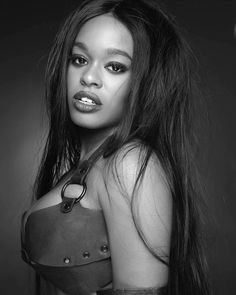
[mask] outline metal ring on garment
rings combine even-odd
[[[79,202],[84,196],[87,190],[87,186],[85,182],[83,182],[82,187],[83,185],[83,189],[80,195],[78,196],[80,197],[74,198],[72,199],[75,199],[75,203]],[[68,180],[63,186],[61,192],[61,197],[63,201],[65,191],[68,186],[68,185],[72,184],[76,184],[74,183],[70,180]]]

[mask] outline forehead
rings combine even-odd
[[[120,21],[115,18],[110,14],[105,14],[100,16],[95,17],[85,23],[80,30],[76,38],[75,42],[80,42],[85,44],[88,48],[93,49],[100,50],[104,50],[108,48],[114,48],[126,51],[131,57],[133,53],[133,41],[132,36],[129,30]]]

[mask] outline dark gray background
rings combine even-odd
[[[0,161],[1,200],[0,241],[1,248],[0,257],[0,293],[9,295],[18,294],[27,294],[30,273],[27,266],[21,261],[19,231],[21,214],[29,205],[32,186],[39,160],[42,143],[45,137],[46,119],[43,106],[43,89],[44,71],[48,52],[55,34],[60,23],[70,10],[76,7],[76,1],[33,1],[2,2],[0,24],[0,126],[1,130]],[[202,156],[200,163],[201,173],[206,189],[206,197],[209,209],[209,222],[205,225],[207,232],[207,243],[210,272],[213,288],[213,294],[219,295],[224,294],[231,295],[235,294],[236,261],[235,257],[236,241],[235,223],[236,219],[236,134],[235,130],[236,122],[236,95],[235,91],[236,67],[236,40],[233,35],[234,25],[236,21],[236,1],[204,0],[200,1],[186,0],[181,1],[165,0],[166,7],[176,16],[178,21],[185,29],[187,37],[200,63],[200,71],[202,79],[203,98],[208,108],[210,123],[201,129],[200,139]]]

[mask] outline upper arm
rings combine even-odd
[[[111,251],[113,274],[113,283],[115,288],[149,287],[162,286],[166,284],[168,279],[168,267],[154,256],[144,241],[162,258],[169,255],[170,241],[172,204],[170,194],[164,173],[156,157],[152,155],[149,160],[143,176],[135,187],[136,181],[140,167],[141,160],[139,147],[134,149],[120,152],[112,166],[106,172],[105,181],[107,193],[100,196],[100,201],[104,214],[107,226]]]

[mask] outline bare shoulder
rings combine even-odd
[[[117,151],[115,155],[103,163],[103,174],[107,189],[111,192],[112,189],[117,189],[125,197],[132,201],[134,194],[142,191],[147,192],[152,192],[157,195],[156,198],[162,198],[166,199],[166,202],[171,202],[171,196],[167,177],[158,158],[154,152],[150,152],[150,154],[147,158],[147,148],[141,142],[132,142],[127,144]],[[144,194],[142,199],[148,199],[148,194]],[[112,198],[111,194],[108,195]]]
[[[168,268],[153,255],[154,252],[165,261],[168,261],[170,242],[172,211],[172,199],[166,176],[162,167],[156,155],[153,153],[146,159],[147,150],[145,146],[137,141],[126,145],[115,154],[112,158],[108,160],[103,170],[106,193],[99,197],[104,214],[108,230],[110,244],[114,271],[114,281],[117,287],[152,287],[157,285],[161,286],[167,282],[168,272]]]

